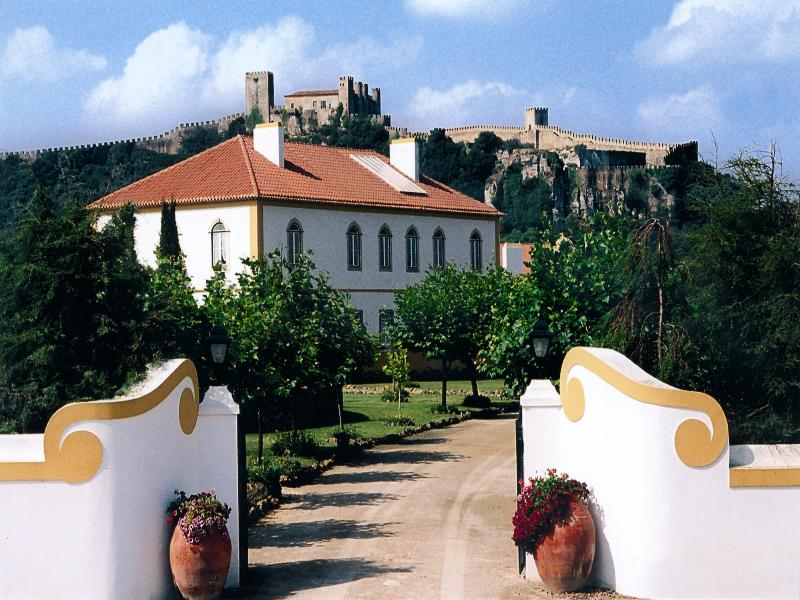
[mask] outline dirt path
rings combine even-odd
[[[324,474],[315,484],[286,490],[286,503],[250,531],[250,581],[242,595],[261,598],[370,599],[552,598],[517,575],[517,551],[510,538],[515,491],[514,419],[499,419],[487,421],[469,421],[446,429],[427,432],[393,445],[373,449],[357,464],[337,467]]]

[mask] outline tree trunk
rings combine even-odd
[[[447,392],[448,366],[446,359],[442,359],[442,379],[441,400],[441,404],[443,408],[447,406],[446,396]]]
[[[659,305],[658,330],[657,331],[657,354],[659,377],[663,376],[662,369],[662,346],[663,330],[664,308],[664,304],[663,291],[660,278],[657,278]]]
[[[337,404],[339,424],[339,430],[343,432],[343,386],[339,386],[337,389]]]
[[[263,461],[263,456],[264,442],[262,420],[261,411],[259,408],[257,411],[258,439],[257,456],[257,462],[260,466]]]
[[[471,360],[469,363],[471,373],[470,375],[472,391],[472,395],[477,398],[479,395],[477,380],[478,378],[477,369]]]

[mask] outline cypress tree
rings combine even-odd
[[[182,255],[179,240],[176,219],[176,204],[173,198],[170,202],[162,201],[160,240],[157,250],[157,257],[162,260],[167,259],[178,259]]]

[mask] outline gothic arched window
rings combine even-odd
[[[385,223],[380,229],[378,234],[379,250],[379,269],[385,271],[391,271],[392,267],[392,251],[391,253],[392,236],[391,231]]]
[[[298,220],[292,219],[287,227],[287,256],[289,264],[294,265],[299,261],[299,258],[303,251],[303,230]]]
[[[229,231],[223,223],[219,221],[213,225],[211,232],[211,250],[212,266],[220,262],[227,265],[229,259],[228,252],[228,247]]]
[[[412,226],[407,230],[405,238],[406,244],[406,270],[410,272],[417,272],[419,269],[419,245],[418,247],[419,238],[417,230]]]
[[[482,271],[482,239],[478,231],[474,230],[471,235],[469,240],[470,246],[470,265],[473,271]]]
[[[434,233],[432,238],[433,244],[433,266],[437,268],[443,268],[445,265],[445,236],[441,228],[437,228]]]
[[[362,266],[362,258],[361,231],[359,227],[356,223],[352,223],[349,227],[346,234],[347,240],[347,265],[349,270],[360,270]]]

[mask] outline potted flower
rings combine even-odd
[[[175,490],[176,499],[171,502],[167,510],[167,524],[174,527],[169,549],[169,558],[174,582],[182,597],[187,600],[205,600],[219,597],[223,591],[228,572],[231,555],[231,543],[226,524],[232,509],[216,497],[215,490],[211,490],[188,496],[182,491]]]
[[[527,485],[520,481],[522,488],[517,498],[517,509],[512,521],[514,526],[513,538],[516,544],[533,554],[538,573],[546,589],[552,593],[574,591],[586,585],[591,569],[595,552],[595,525],[588,507],[589,491],[586,484],[572,479],[566,474],[557,475],[556,469],[548,469],[546,476],[531,477]]]

